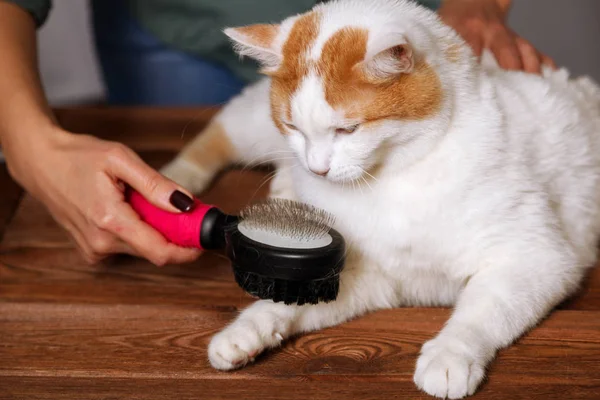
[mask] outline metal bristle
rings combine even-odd
[[[334,216],[326,211],[307,204],[285,199],[270,199],[265,201],[256,203],[248,206],[240,213],[240,216],[247,227],[255,229],[267,230],[280,235],[300,240],[312,240],[321,238],[328,234],[335,221]]]

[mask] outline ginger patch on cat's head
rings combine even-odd
[[[326,100],[335,110],[342,110],[348,119],[357,119],[367,122],[388,119],[420,120],[431,116],[439,109],[442,97],[441,84],[435,71],[425,61],[415,54],[410,44],[403,39],[391,40],[389,45],[383,44],[380,50],[368,51],[369,31],[357,28],[346,28],[335,33],[325,44],[317,68],[323,80]]]
[[[326,38],[320,37],[322,20],[320,13],[313,11],[293,19],[291,26],[266,28],[261,25],[234,29],[235,33],[229,35],[238,45],[246,48],[240,53],[251,55],[263,64],[263,72],[272,78],[271,97],[272,117],[281,132],[286,132],[283,119],[291,120],[292,100],[305,78],[310,75],[318,77],[322,84],[325,100],[332,108],[350,120],[356,120],[366,123],[387,119],[422,120],[434,115],[440,108],[442,97],[441,83],[434,69],[417,53],[403,35],[389,34],[373,37],[371,32],[364,28],[348,26],[338,30]],[[277,44],[277,35],[287,35]],[[318,44],[321,50],[314,51]]]
[[[313,12],[301,16],[294,24],[285,43],[283,44],[281,52],[282,56],[281,63],[276,71],[269,73],[272,81],[271,86],[271,99],[272,119],[282,133],[286,132],[282,118],[283,115],[287,120],[291,120],[291,100],[293,95],[298,89],[302,81],[307,75],[312,67],[312,63],[308,58],[310,49],[318,37],[319,30],[320,14]]]

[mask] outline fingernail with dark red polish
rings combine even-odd
[[[179,210],[183,212],[187,212],[191,210],[194,205],[194,201],[188,196],[182,192],[177,190],[172,193],[170,199],[170,203]]]

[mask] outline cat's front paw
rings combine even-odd
[[[255,319],[247,319],[244,315],[239,319],[212,338],[208,348],[209,361],[214,368],[221,370],[230,370],[240,368],[253,361],[255,357],[267,349],[279,346],[285,338],[289,337],[289,330],[290,322],[274,313],[248,310],[247,313],[257,314]]]
[[[473,353],[465,349],[466,345],[459,340],[454,340],[447,338],[438,337],[426,343],[423,347],[417,362],[414,381],[419,388],[430,395],[441,398],[457,399],[474,394],[485,374],[485,362],[478,359]]]
[[[296,200],[296,198],[292,179],[288,171],[279,169],[271,182],[269,196],[271,198],[276,198],[292,200]]]
[[[161,168],[159,172],[164,176],[170,179],[195,194],[201,193],[209,183],[212,178],[212,175],[195,164],[182,158],[178,157]]]

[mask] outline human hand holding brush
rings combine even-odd
[[[34,22],[28,13],[15,5],[0,1],[0,46],[3,56],[0,68],[0,140],[10,174],[19,184],[46,207],[57,222],[68,231],[86,260],[92,264],[112,254],[125,253],[143,257],[158,265],[191,261],[200,255],[200,249],[184,248],[171,243],[158,232],[143,222],[124,199],[124,183],[133,186],[158,207],[175,212],[188,209],[193,202],[185,190],[161,175],[143,162],[133,151],[122,145],[101,140],[90,136],[70,133],[59,127],[45,99],[36,67],[36,39]]]
[[[36,133],[27,137],[33,142],[23,145],[17,140],[4,141],[8,164],[15,179],[47,207],[52,216],[69,232],[87,262],[95,263],[113,254],[128,254],[145,258],[154,264],[160,266],[170,263],[183,263],[195,260],[202,252],[198,249],[181,247],[170,242],[152,227],[144,223],[125,199],[125,186],[131,186],[141,193],[157,208],[173,214],[183,214],[191,209],[193,202],[185,190],[163,176],[146,164],[131,150],[121,144],[103,141],[87,135],[73,134],[58,130],[46,132],[38,137]],[[22,154],[34,150],[35,157]]]

